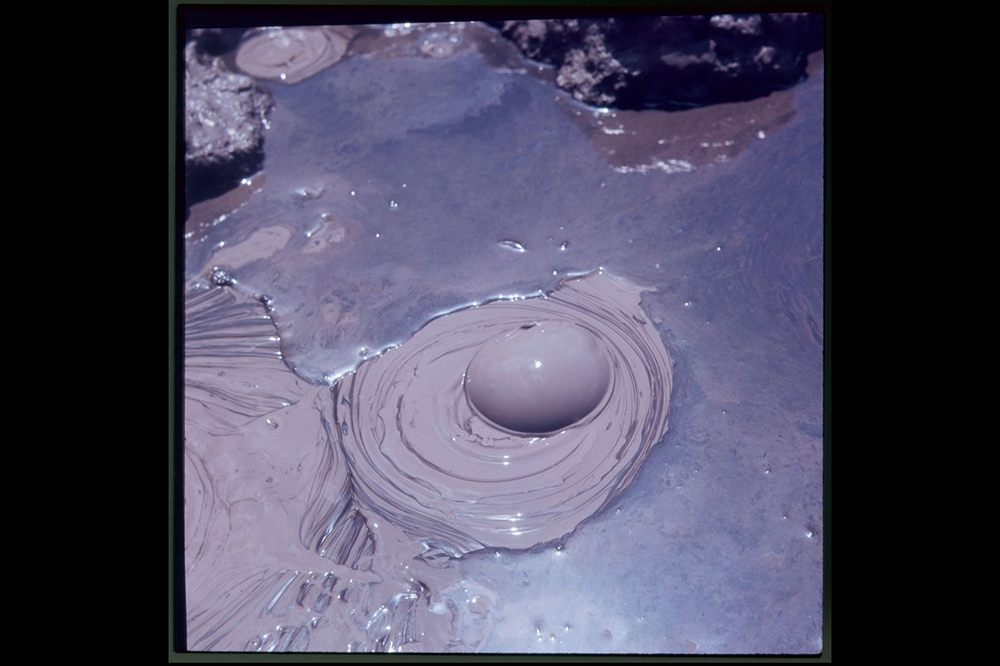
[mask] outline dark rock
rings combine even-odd
[[[190,31],[189,38],[194,40],[197,55],[218,56],[235,49],[246,30],[242,28],[204,28]]]
[[[631,109],[659,108],[669,110],[752,99],[799,82],[805,75],[808,54],[823,47],[823,15],[798,13],[630,18],[507,21],[493,24],[529,58],[558,67],[557,84],[579,100],[592,105]]]
[[[235,187],[242,179],[259,171],[263,163],[263,132],[266,114],[274,104],[270,94],[250,77],[228,71],[219,59],[198,55],[197,41],[190,41],[185,48],[185,82],[186,202],[188,206],[223,193]]]

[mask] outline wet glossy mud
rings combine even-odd
[[[823,60],[815,60],[810,80],[780,95],[696,115],[626,115],[576,108],[525,64],[490,56],[472,28],[438,26],[427,30],[365,33],[338,63],[295,85],[275,85],[263,180],[191,225],[186,251],[190,291],[185,413],[185,513],[189,646],[198,650],[475,650],[504,652],[805,653],[818,651],[822,626]],[[422,381],[404,368],[429,367],[430,349],[401,364],[425,324],[448,326],[444,313],[511,305],[597,267],[654,290],[641,295],[640,325],[670,353],[670,430],[644,451],[663,421],[658,415],[612,473],[631,483],[623,492],[601,481],[544,520],[544,502],[528,502],[528,512],[498,500],[495,517],[531,513],[534,532],[515,536],[512,521],[487,521],[479,510],[461,511],[461,488],[448,477],[476,462],[473,497],[497,499],[482,478],[505,481],[505,444],[532,470],[534,451],[508,432],[492,436],[489,422],[464,430],[461,418],[422,408],[398,384]],[[451,434],[439,451],[411,437],[432,427]],[[561,468],[551,460],[538,467],[557,495],[570,486],[543,471]],[[388,404],[406,395],[404,418]],[[347,393],[370,397],[366,410]]]
[[[189,287],[187,315],[187,457],[186,547],[190,604],[189,636],[193,649],[300,650],[473,650],[486,638],[496,593],[461,578],[450,560],[487,547],[526,549],[565,537],[629,486],[649,452],[666,431],[672,371],[668,352],[639,306],[641,289],[625,281],[599,273],[568,280],[551,295],[488,303],[434,319],[401,347],[381,353],[329,388],[304,385],[282,363],[274,328],[262,305],[227,287]],[[561,431],[540,436],[506,432],[477,417],[463,390],[466,368],[485,345],[534,325],[585,327],[596,341],[595,350],[610,369],[610,382],[601,405]],[[259,485],[245,508],[215,484],[249,474]],[[295,451],[304,452],[290,480],[284,466]],[[220,524],[220,494],[229,524]],[[291,516],[301,516],[297,536],[292,530]]]
[[[241,71],[261,80],[278,82],[290,85],[300,82],[336,63],[342,58],[355,31],[350,27],[320,26],[321,27],[279,28],[262,31],[251,36],[240,45],[235,55],[235,65]]]
[[[489,546],[525,549],[561,538],[623,491],[639,470],[641,462],[666,431],[671,379],[670,359],[658,335],[639,309],[639,288],[599,273],[589,277],[568,280],[548,297],[488,303],[435,319],[404,345],[366,363],[335,387],[336,420],[344,432],[344,447],[354,484],[364,503],[428,545],[455,557]],[[511,433],[477,414],[464,389],[467,367],[482,349],[528,326],[584,326],[596,340],[595,352],[611,369],[610,390],[601,395],[601,405],[556,433]]]

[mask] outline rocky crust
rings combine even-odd
[[[186,202],[188,206],[223,193],[238,185],[240,180],[259,171],[263,163],[264,116],[274,104],[270,93],[248,76],[231,72],[213,54],[225,51],[225,35],[213,33],[194,36],[185,48],[185,126]]]
[[[637,17],[631,18],[507,21],[492,24],[529,58],[558,67],[557,84],[587,104],[628,109],[655,108],[669,110],[751,99],[794,84],[805,76],[806,55],[823,47],[823,16],[818,14],[787,13],[701,16]]]

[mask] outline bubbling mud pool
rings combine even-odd
[[[639,307],[639,288],[601,273],[567,281],[550,296],[525,300],[499,301],[436,318],[403,345],[366,364],[335,387],[336,421],[343,431],[345,452],[357,492],[366,504],[427,544],[455,557],[488,546],[527,548],[563,537],[621,492],[632,481],[648,451],[665,434],[672,373],[668,353]],[[551,336],[563,325],[577,325],[596,341],[591,351],[610,369],[608,387],[601,387],[600,401],[577,420],[554,432],[514,433],[484,418],[463,389],[470,364],[497,342],[549,326]],[[546,396],[541,414],[557,412],[580,385],[572,374]],[[504,398],[528,390],[523,386],[500,383],[483,389]],[[544,354],[536,349],[522,361],[542,367]]]
[[[532,298],[493,301],[435,318],[405,343],[371,359],[330,387],[305,388],[282,371],[276,336],[261,305],[221,287],[191,290],[188,296],[188,397],[213,416],[210,436],[239,427],[241,418],[260,416],[227,387],[241,384],[241,376],[265,383],[264,413],[303,402],[303,394],[313,393],[312,409],[300,411],[290,429],[279,416],[267,419],[267,430],[287,432],[277,444],[293,446],[311,420],[325,453],[312,465],[310,490],[300,520],[298,567],[249,567],[207,590],[201,599],[208,607],[191,614],[190,637],[196,649],[240,649],[258,651],[306,649],[320,623],[337,627],[323,638],[329,651],[418,649],[432,651],[476,649],[486,637],[495,594],[471,581],[458,580],[448,561],[488,547],[526,550],[561,539],[619,495],[632,482],[649,451],[666,433],[672,370],[669,354],[640,307],[641,288],[601,271],[566,280],[552,293]],[[608,374],[598,402],[578,419],[553,432],[511,432],[481,417],[464,389],[469,369],[484,350],[495,356],[495,344],[545,327],[561,341],[567,327],[587,333],[585,349]],[[200,433],[189,428],[191,478],[208,479],[207,464],[196,452]],[[254,631],[278,605],[300,617],[296,623]],[[577,390],[578,375],[570,377],[545,398],[554,406]],[[537,345],[527,362],[550,361],[551,349]],[[191,534],[186,547],[201,554],[208,536]],[[191,503],[187,518],[199,526],[203,507]],[[216,601],[236,592],[237,601],[218,609]],[[240,364],[217,365],[216,358],[238,357]],[[295,396],[282,397],[293,382]],[[499,392],[521,389],[501,384]]]
[[[185,322],[185,569],[188,647],[192,650],[380,651],[809,653],[819,642],[822,594],[823,60],[807,82],[755,101],[670,113],[581,108],[517,57],[492,58],[505,42],[478,25],[460,25],[361,31],[338,63],[297,83],[273,81],[264,171],[239,186],[239,201],[214,201],[193,212],[185,231],[186,278],[191,286]],[[568,395],[553,422],[529,419],[510,391],[478,393],[482,372],[511,386],[534,375],[521,365],[509,378],[489,356],[560,329],[592,358],[606,359],[608,390]],[[521,326],[500,325],[451,359],[417,351],[422,330],[517,305],[548,308],[592,280],[575,280],[553,292],[560,280],[599,268],[656,290],[632,295],[605,285],[621,304],[609,318],[632,331],[617,337],[574,316],[525,317]],[[622,413],[638,424],[622,461],[600,460],[598,442],[574,438],[606,420],[631,389],[631,367],[615,355],[648,334],[670,352],[669,371],[651,370],[671,408],[669,432],[654,446],[661,416]],[[545,497],[519,506],[496,489],[517,487],[515,454],[522,469],[552,465],[530,479],[551,483],[556,496],[579,483],[578,504],[545,513]],[[471,496],[494,501],[495,514],[531,521],[488,521],[454,489],[466,486],[451,478],[475,464]],[[419,435],[435,429],[447,435],[433,452]],[[438,371],[449,376],[429,394],[416,392]],[[564,362],[540,345],[542,369]],[[408,411],[400,422],[390,403],[401,396]],[[591,381],[603,385],[604,366],[590,366]],[[498,296],[550,292],[548,299]],[[648,402],[652,383],[633,388]]]

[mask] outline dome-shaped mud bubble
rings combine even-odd
[[[269,29],[252,35],[240,45],[235,58],[235,64],[243,72],[261,80],[282,82],[288,84],[299,83],[338,62],[344,55],[354,32],[352,28],[341,26],[321,26],[317,27],[300,27]]]
[[[672,378],[671,360],[659,334],[640,308],[641,288],[602,271],[564,280],[556,290],[541,298],[500,300],[454,312],[432,320],[404,344],[366,362],[334,386],[334,415],[357,496],[360,502],[426,545],[454,557],[486,547],[528,548],[564,537],[623,491],[635,477],[650,449],[665,435]],[[535,376],[549,363],[557,372]],[[524,391],[527,401],[511,395]]]
[[[516,433],[546,434],[554,432],[577,422],[595,409],[607,394],[610,386],[610,368],[608,360],[601,347],[599,338],[578,324],[557,320],[525,325],[484,346],[472,360],[465,374],[465,391],[470,405],[476,413],[501,428]]]

